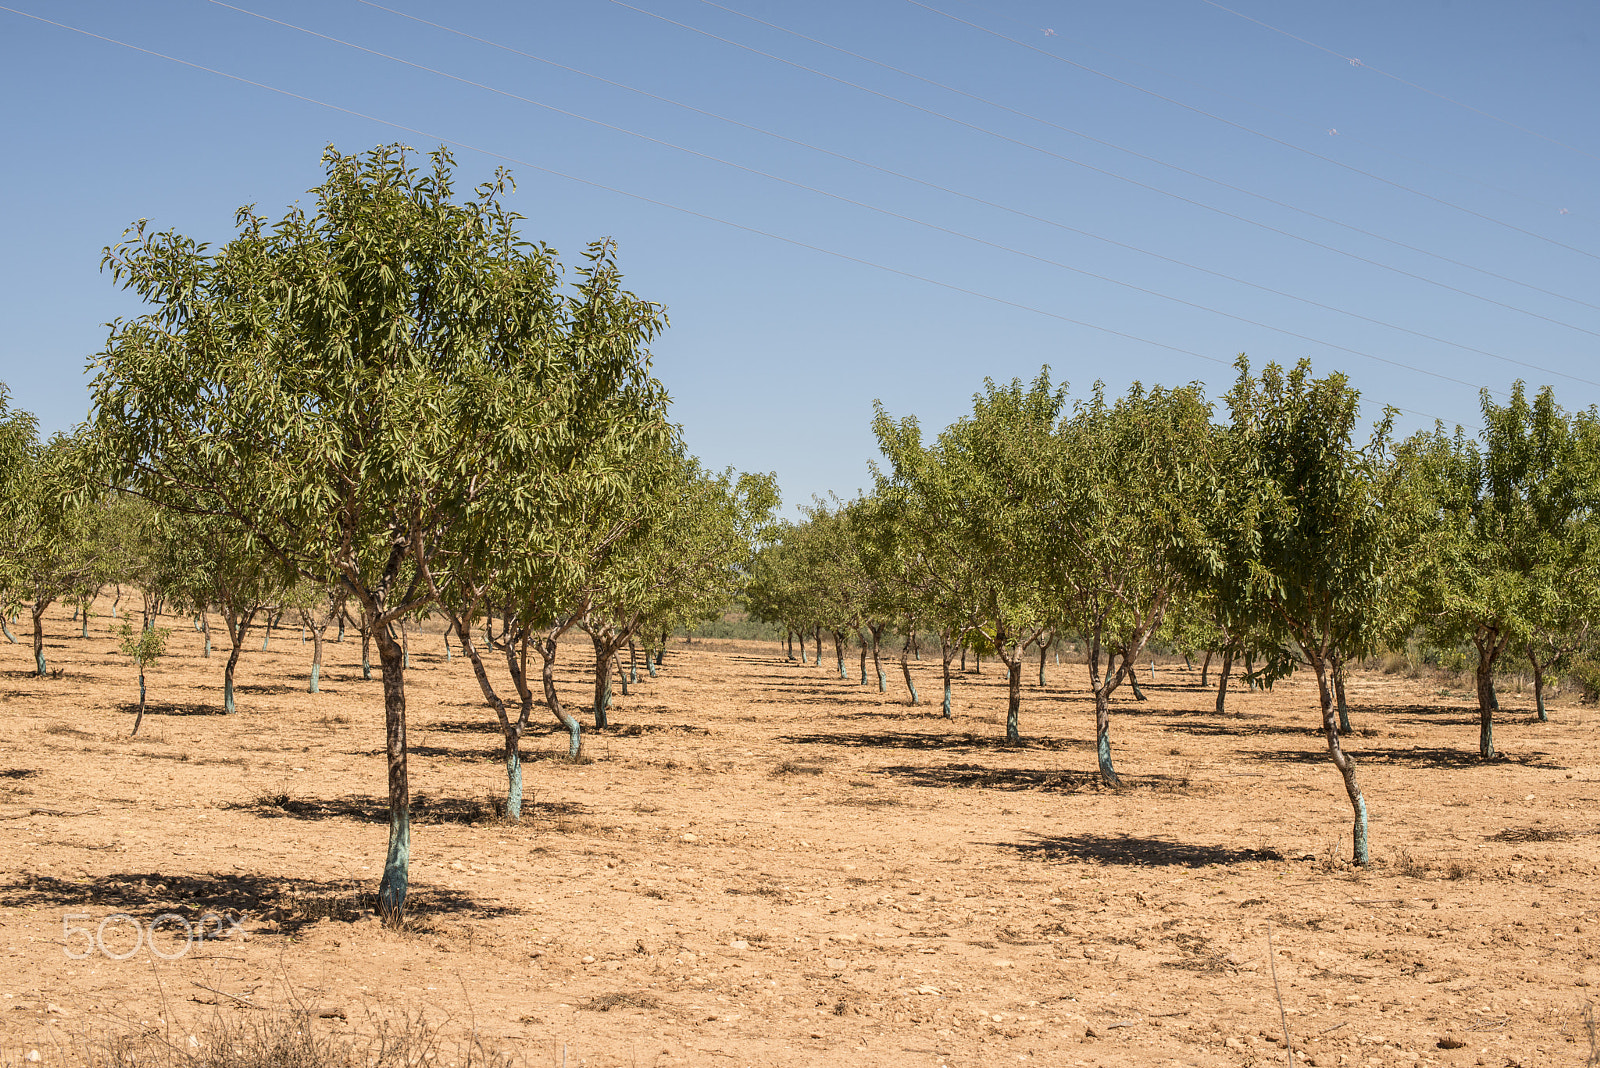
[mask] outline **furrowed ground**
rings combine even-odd
[[[0,645],[0,1063],[77,1064],[98,1044],[143,1033],[189,1053],[231,1028],[282,1015],[359,1043],[423,1014],[438,1028],[437,1064],[462,1063],[469,1036],[525,1065],[1236,1065],[1284,1063],[1278,994],[1300,1064],[1572,1065],[1590,1061],[1594,1033],[1583,1014],[1600,981],[1600,712],[1562,698],[1544,725],[1531,718],[1531,696],[1507,687],[1497,737],[1509,759],[1479,764],[1471,696],[1422,681],[1357,672],[1350,687],[1358,734],[1349,740],[1373,811],[1374,866],[1349,869],[1349,808],[1316,728],[1314,685],[1298,679],[1267,693],[1232,692],[1220,718],[1194,672],[1163,665],[1142,704],[1119,690],[1113,726],[1122,792],[1093,782],[1093,713],[1081,664],[1050,665],[1047,687],[1025,686],[1022,747],[1001,745],[1005,686],[995,663],[957,679],[954,722],[938,718],[938,662],[913,664],[924,706],[909,707],[894,665],[888,695],[785,660],[774,643],[674,642],[662,676],[615,700],[612,731],[588,736],[589,764],[564,763],[565,736],[540,720],[525,746],[529,803],[521,826],[495,817],[505,783],[497,730],[464,660],[446,663],[439,634],[415,635],[408,686],[415,835],[408,929],[386,930],[368,913],[386,842],[380,682],[360,680],[358,640],[329,645],[321,695],[304,693],[311,648],[285,627],[262,653],[254,631],[240,665],[239,715],[218,716],[224,649],[205,660],[188,621],[174,620],[173,653],[150,675],[151,714],[130,740],[136,676],[98,615],[87,639],[55,612],[45,650],[61,678],[33,679],[26,645]],[[62,923],[96,929],[108,914],[238,917],[227,938],[185,946],[181,930],[124,959],[67,957],[84,942]],[[562,694],[576,709],[587,699],[588,644],[563,648]],[[120,919],[103,928],[108,951],[131,947],[133,931]]]

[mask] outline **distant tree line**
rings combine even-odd
[[[1600,415],[1562,410],[1547,387],[1530,398],[1519,381],[1503,405],[1484,392],[1480,434],[1443,428],[1395,441],[1390,410],[1367,433],[1358,428],[1358,395],[1342,374],[1316,378],[1305,361],[1288,373],[1272,364],[1256,375],[1242,356],[1220,420],[1199,386],[1133,388],[1113,401],[1099,387],[1076,402],[1043,371],[1033,383],[987,384],[967,416],[926,442],[916,418],[893,419],[880,405],[874,424],[883,459],[870,495],[814,505],[757,554],[745,598],[754,617],[777,623],[821,661],[826,636],[843,680],[847,647],[860,650],[860,685],[867,685],[869,656],[879,691],[887,690],[886,640],[895,638],[910,703],[919,703],[907,661],[926,633],[936,635],[944,673],[943,714],[951,715],[952,660],[968,653],[998,657],[1009,679],[1005,739],[1020,741],[1024,661],[1069,641],[1081,649],[1093,698],[1098,774],[1109,786],[1120,783],[1113,759],[1111,701],[1125,682],[1140,700],[1137,669],[1154,642],[1221,666],[1216,705],[1220,714],[1232,668],[1242,660],[1249,683],[1264,686],[1304,669],[1317,680],[1322,731],[1354,811],[1354,859],[1368,861],[1366,808],[1353,761],[1340,742],[1351,730],[1343,683],[1346,665],[1416,641],[1471,650],[1480,720],[1479,755],[1494,759],[1495,670],[1511,654],[1531,665],[1539,718],[1545,719],[1545,685],[1558,672],[1593,678],[1600,653],[1591,624],[1600,611]]]

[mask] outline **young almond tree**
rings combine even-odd
[[[313,653],[307,691],[314,694],[320,692],[320,682],[326,632],[343,614],[347,593],[342,585],[330,587],[301,580],[284,592],[284,603],[296,612],[306,633],[312,637]]]
[[[6,474],[7,510],[0,531],[0,585],[11,592],[0,601],[27,606],[31,619],[35,674],[43,679],[49,672],[43,641],[43,617],[53,603],[101,584],[105,565],[99,549],[108,512],[103,494],[84,492],[82,438],[57,435],[46,444],[35,441],[31,416],[17,412],[8,420],[3,436],[11,440],[12,466]],[[0,415],[4,415],[4,396],[0,393]]]
[[[1089,680],[1095,703],[1098,770],[1106,785],[1121,785],[1111,758],[1109,698],[1123,681],[1131,679],[1133,668],[1182,585],[1179,551],[1199,534],[1193,503],[1212,431],[1209,407],[1198,387],[1147,390],[1136,383],[1125,397],[1108,405],[1099,386],[1062,427],[1054,454],[1057,465],[1053,507],[1044,510],[1050,525],[1051,574],[1057,580],[1060,619],[1086,638]]]
[[[499,477],[507,490],[471,513],[457,531],[447,565],[424,572],[502,731],[508,782],[506,817],[519,820],[522,800],[520,741],[530,721],[535,698],[528,670],[528,652],[537,651],[544,660],[544,694],[547,706],[569,732],[571,758],[581,756],[581,726],[562,706],[553,684],[557,640],[582,618],[590,600],[588,586],[595,566],[636,526],[638,509],[629,503],[643,499],[633,477],[639,463],[671,435],[664,416],[665,395],[649,374],[640,336],[631,343],[633,354],[605,372],[615,377],[604,396],[599,391],[603,367],[572,375],[588,392],[572,390],[567,397],[547,389],[526,399],[547,406],[536,420],[530,410],[528,424],[572,422],[580,408],[594,433],[555,441],[538,440],[542,453],[514,456]],[[520,705],[513,714],[495,681],[487,655],[498,645]],[[496,613],[504,620],[500,640],[478,638]],[[595,351],[596,345],[573,345],[575,352]],[[632,329],[620,316],[614,329]]]
[[[890,470],[877,473],[877,494],[891,521],[903,524],[921,549],[927,571],[937,585],[942,616],[963,619],[972,634],[996,651],[1008,670],[1007,743],[1020,742],[1021,675],[1025,650],[1050,624],[1047,536],[1043,506],[1050,499],[1054,431],[1065,401],[1064,389],[1052,387],[1046,370],[1027,388],[1018,379],[1003,387],[986,380],[985,392],[974,397],[974,414],[948,428],[931,447],[924,444],[914,416],[894,422],[878,404],[873,427]]]
[[[136,633],[130,621],[123,620],[118,632],[121,652],[135,662],[138,671],[139,689],[139,702],[136,718],[130,735],[136,735],[146,709],[146,670],[157,663],[166,653],[166,645],[171,632],[169,628],[146,627]]]
[[[388,847],[379,892],[380,912],[392,923],[404,917],[411,845],[404,653],[397,627],[431,600],[424,572],[447,555],[457,524],[500,487],[481,476],[519,436],[568,435],[571,426],[515,425],[515,404],[547,376],[559,384],[571,363],[563,342],[572,305],[563,297],[554,250],[525,241],[504,201],[510,181],[505,172],[458,198],[450,154],[440,148],[422,168],[404,146],[385,146],[356,157],[328,149],[311,209],[293,208],[276,223],[243,208],[238,235],[214,252],[191,238],[139,224],[104,258],[114,277],[146,299],[150,312],[114,324],[93,385],[93,427],[104,479],[172,506],[232,519],[255,549],[308,581],[340,584],[367,622],[377,646],[384,695],[389,807]],[[594,246],[589,261],[600,276],[609,269],[610,246]]]
[[[1600,418],[1594,410],[1569,415],[1556,404],[1548,386],[1530,401],[1518,381],[1506,406],[1497,405],[1484,391],[1482,444],[1460,431],[1448,436],[1441,427],[1408,440],[1403,452],[1419,472],[1431,523],[1427,538],[1430,566],[1420,572],[1421,612],[1431,634],[1441,643],[1470,642],[1475,648],[1480,758],[1494,758],[1494,670],[1504,652],[1536,645],[1543,635],[1580,628],[1600,599]]]
[[[12,534],[27,515],[27,494],[37,436],[37,424],[32,414],[9,407],[9,390],[0,382],[0,627],[9,643],[18,642],[6,624],[20,609],[24,599],[24,572],[21,552],[24,542]]]
[[[1343,751],[1334,707],[1332,665],[1337,654],[1357,655],[1378,640],[1373,628],[1393,615],[1373,611],[1408,568],[1409,544],[1401,480],[1387,453],[1393,411],[1386,413],[1364,446],[1355,443],[1359,395],[1341,374],[1315,379],[1306,360],[1288,374],[1270,363],[1257,380],[1241,356],[1238,381],[1227,398],[1232,420],[1209,454],[1210,485],[1199,488],[1208,505],[1198,524],[1198,536],[1185,542],[1183,558],[1195,581],[1208,583],[1228,624],[1247,627],[1293,649],[1317,677],[1323,731],[1330,756],[1341,777],[1354,814],[1353,853],[1356,864],[1369,862],[1367,805],[1357,780],[1355,760]]]
[[[596,727],[604,727],[613,660],[630,636],[648,629],[670,630],[716,618],[735,600],[778,501],[775,482],[771,475],[737,474],[731,470],[712,474],[678,447],[660,458],[645,486],[644,511],[636,531],[595,573],[588,598],[589,610],[582,623],[596,650]]]

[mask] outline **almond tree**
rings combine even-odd
[[[1181,557],[1195,581],[1208,583],[1228,625],[1246,627],[1295,653],[1317,678],[1323,732],[1331,759],[1341,777],[1354,813],[1353,856],[1358,865],[1369,862],[1367,806],[1356,776],[1356,761],[1342,750],[1330,675],[1335,655],[1358,655],[1385,637],[1378,626],[1395,615],[1372,611],[1408,571],[1410,547],[1403,481],[1388,454],[1392,409],[1378,422],[1365,446],[1355,442],[1359,395],[1341,374],[1315,379],[1306,360],[1286,375],[1277,364],[1269,364],[1257,380],[1241,356],[1237,383],[1226,399],[1232,420],[1209,454],[1209,485],[1199,487],[1199,497],[1209,503],[1198,524],[1199,536],[1185,541]]]
[[[343,614],[347,593],[342,585],[327,587],[301,581],[285,592],[284,598],[287,605],[295,609],[304,629],[312,636],[313,656],[307,692],[316,693],[320,692],[320,680],[326,632]]]
[[[644,513],[636,530],[596,572],[582,626],[591,637],[596,653],[595,715],[597,728],[604,728],[612,660],[632,635],[648,630],[668,631],[717,618],[737,597],[778,502],[775,482],[771,475],[740,474],[730,470],[712,474],[678,447],[665,453],[642,488]]]
[[[1107,405],[1100,385],[1061,428],[1053,455],[1057,464],[1047,506],[1040,500],[1049,530],[1050,573],[1057,583],[1060,619],[1086,639],[1089,680],[1095,703],[1097,760],[1100,777],[1109,785],[1121,785],[1111,757],[1109,699],[1122,682],[1132,678],[1133,668],[1181,587],[1180,548],[1200,534],[1193,511],[1202,458],[1212,435],[1209,407],[1198,387],[1146,390],[1136,383],[1124,398]]]
[[[49,674],[43,639],[43,616],[57,600],[74,597],[102,583],[105,563],[97,548],[108,516],[103,494],[84,492],[82,438],[58,434],[46,443],[36,441],[32,416],[19,412],[6,416],[0,436],[6,439],[7,460],[5,522],[0,525],[0,586],[9,591],[0,612],[15,604],[27,607],[31,617],[35,674],[42,678]],[[4,395],[0,393],[0,418],[5,416]]]
[[[1040,504],[1050,480],[1055,425],[1065,403],[1064,389],[1052,386],[1046,370],[1027,388],[1018,379],[1002,387],[986,379],[984,393],[975,396],[973,414],[948,428],[933,445],[924,445],[916,418],[893,421],[878,403],[873,427],[889,469],[876,472],[877,492],[890,521],[903,524],[924,555],[944,615],[962,620],[971,634],[996,651],[1008,671],[1007,743],[1020,742],[1021,675],[1025,650],[1050,625],[1045,524]]]
[[[24,592],[22,559],[19,551],[22,542],[11,534],[27,516],[26,493],[37,439],[37,422],[30,413],[9,407],[9,390],[0,382],[0,540],[0,601],[0,628],[9,642],[16,644],[16,639],[7,624],[20,609]]]
[[[1580,627],[1600,601],[1600,531],[1595,514],[1600,505],[1600,417],[1594,409],[1569,415],[1557,405],[1548,386],[1530,400],[1518,381],[1506,406],[1497,405],[1485,390],[1481,400],[1484,422],[1481,444],[1459,429],[1447,436],[1442,426],[1407,441],[1404,453],[1417,468],[1431,524],[1427,538],[1429,566],[1420,571],[1421,614],[1436,642],[1471,642],[1476,652],[1475,678],[1480,719],[1479,757],[1493,759],[1494,670],[1504,651],[1532,646],[1546,635]]]
[[[107,268],[152,307],[149,313],[114,324],[93,385],[93,424],[104,478],[169,505],[233,520],[255,549],[307,581],[341,585],[365,618],[377,643],[384,693],[390,823],[378,905],[387,921],[402,919],[408,882],[410,837],[404,655],[395,627],[430,601],[424,569],[442,557],[462,516],[498,487],[478,477],[508,434],[503,401],[522,395],[559,356],[565,312],[553,250],[520,237],[517,216],[502,203],[510,181],[504,171],[458,200],[450,154],[440,148],[421,169],[406,148],[387,145],[358,157],[327,150],[325,181],[312,192],[313,209],[293,208],[275,224],[247,207],[237,215],[239,234],[215,252],[175,231],[153,231],[142,221],[104,256]],[[591,262],[603,269],[611,250],[591,248]],[[521,432],[564,433],[554,426]]]

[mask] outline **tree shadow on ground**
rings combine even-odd
[[[35,777],[41,773],[36,769],[13,768],[9,769],[0,770],[0,778],[7,779],[21,779]]]
[[[832,745],[856,748],[907,749],[929,751],[1009,750],[1014,751],[1036,750],[1057,751],[1091,748],[1091,743],[1073,739],[1042,737],[1028,738],[1019,743],[1008,743],[1001,737],[968,733],[947,733],[931,734],[907,731],[880,731],[869,733],[825,733],[781,736],[780,741],[797,745]],[[900,714],[893,718],[906,718]]]
[[[360,823],[387,824],[389,819],[387,799],[355,795],[332,798],[293,797],[285,793],[268,793],[249,801],[228,803],[220,807],[249,812],[259,817],[310,820],[342,819]],[[431,798],[423,793],[411,797],[411,817],[413,824],[465,824],[482,823],[498,819],[503,799],[496,797],[459,798]],[[586,807],[575,802],[540,803],[524,803],[524,816],[543,815],[581,815],[589,812]]]
[[[294,685],[282,683],[241,684],[235,686],[236,693],[263,696],[273,696],[306,692],[307,687],[303,685]],[[309,678],[309,670],[306,677]]]
[[[188,704],[147,702],[144,712],[146,719],[156,716],[226,716],[224,707],[200,703]],[[121,702],[115,707],[118,712],[131,716],[138,714],[139,708],[137,701]]]
[[[1227,711],[1218,716],[1213,706],[1201,708],[1187,709],[1152,709],[1151,711],[1159,715],[1174,717],[1202,717],[1210,719],[1224,719],[1231,722],[1252,722],[1269,721],[1274,718],[1270,714]]]
[[[602,731],[591,732],[601,736],[630,737],[639,737],[649,735],[670,733],[700,735],[710,735],[711,729],[695,725],[678,723],[668,724],[612,723]]]
[[[1170,732],[1200,737],[1241,737],[1262,736],[1319,737],[1323,734],[1319,728],[1281,724],[1247,725],[1232,725],[1220,723],[1178,723],[1169,725]]]
[[[1124,834],[1108,835],[1087,834],[1060,836],[1036,835],[1030,841],[1019,843],[992,843],[1003,848],[1010,848],[1023,857],[1041,860],[1075,860],[1134,867],[1199,867],[1258,861],[1280,861],[1286,858],[1273,849],[1243,849],[1178,842],[1160,838],[1136,837]]]
[[[883,767],[880,772],[903,779],[907,785],[934,788],[975,788],[1062,793],[1117,789],[1104,785],[1095,771],[1075,771],[1050,768],[996,768],[975,764],[953,764],[934,767],[906,765]],[[1189,791],[1193,787],[1189,778],[1157,774],[1142,776],[1122,775],[1122,790],[1149,790],[1171,792]]]
[[[1500,751],[1492,761],[1483,761],[1474,748],[1409,747],[1405,748],[1350,749],[1346,751],[1359,763],[1380,766],[1454,770],[1467,770],[1506,764],[1546,770],[1567,770],[1568,766],[1554,762],[1541,753],[1510,754]],[[1313,750],[1235,750],[1241,756],[1263,762],[1305,764],[1330,763],[1328,749],[1324,746]]]
[[[355,881],[304,879],[247,872],[187,874],[121,872],[100,876],[87,883],[36,874],[18,874],[0,883],[0,906],[39,908],[86,908],[127,911],[144,920],[156,913],[177,914],[197,927],[208,912],[221,918],[205,920],[208,930],[229,931],[229,920],[276,920],[280,929],[290,933],[325,918],[354,920],[376,905],[375,880],[366,891]],[[490,918],[520,913],[517,907],[484,903],[464,892],[446,887],[415,887],[407,896],[407,911],[413,918],[420,914],[467,914]],[[162,926],[175,934],[182,925]]]

